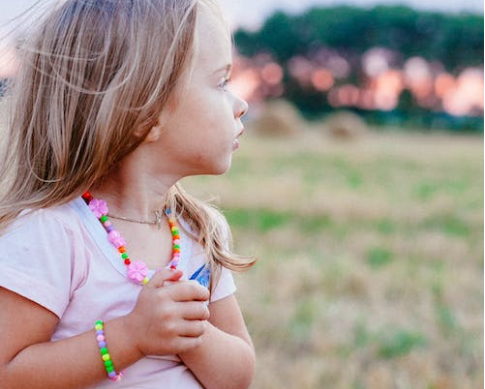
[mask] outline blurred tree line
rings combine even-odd
[[[371,9],[364,9],[347,6],[339,6],[328,8],[313,8],[300,15],[292,15],[279,11],[273,14],[258,31],[237,30],[235,34],[236,45],[241,55],[252,58],[262,53],[270,54],[284,69],[284,97],[296,104],[306,117],[312,118],[319,117],[332,110],[325,95],[311,88],[302,88],[292,77],[287,67],[294,57],[312,58],[323,48],[334,50],[347,60],[352,70],[345,81],[358,84],[364,77],[361,58],[369,50],[376,47],[388,49],[399,54],[401,63],[411,57],[420,57],[432,63],[442,64],[443,70],[455,75],[467,67],[483,68],[484,54],[484,22],[483,15],[467,14],[448,14],[433,12],[418,11],[404,6],[378,6]],[[399,124],[430,126],[438,117],[440,125],[448,128],[483,130],[483,117],[454,117],[444,112],[435,112],[413,103],[409,91],[403,91],[397,108],[388,112],[360,112],[370,120],[376,122],[392,122]]]

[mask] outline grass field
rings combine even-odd
[[[258,360],[257,374],[252,389],[406,389],[483,389],[483,138],[477,137],[389,133],[375,133],[353,142],[337,142],[312,133],[295,139],[266,139],[247,135],[235,157],[232,170],[226,177],[204,177],[186,180],[185,187],[206,199],[214,196],[231,224],[237,252],[254,255],[260,260],[249,272],[237,276],[238,296],[257,350]]]

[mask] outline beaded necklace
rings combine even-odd
[[[115,230],[112,224],[109,220],[108,214],[109,210],[105,201],[93,198],[89,192],[85,192],[82,197],[92,212],[106,230],[110,242],[118,251],[127,269],[127,278],[132,282],[136,284],[143,285],[147,284],[149,280],[148,275],[149,270],[147,265],[142,261],[132,261],[129,256],[126,250],[126,242],[119,231]],[[169,265],[171,269],[176,269],[180,261],[180,235],[176,220],[173,216],[170,208],[165,208],[165,214],[167,217],[172,236],[172,258]]]

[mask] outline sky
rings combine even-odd
[[[292,12],[300,12],[313,5],[325,6],[329,6],[345,4],[366,7],[371,7],[378,4],[385,4],[389,5],[402,4],[410,6],[418,9],[444,11],[447,12],[460,12],[465,11],[477,13],[484,13],[484,4],[483,0],[218,0],[224,8],[233,27],[241,26],[253,29],[258,27],[264,20],[269,15],[277,9],[283,9]],[[0,26],[23,12],[36,2],[36,0],[18,0],[14,1],[6,0],[0,0]]]
[[[233,27],[240,26],[252,29],[259,27],[267,16],[271,14],[277,9],[282,9],[287,11],[296,13],[301,12],[312,6],[321,6],[350,5],[368,8],[378,5],[406,5],[417,9],[457,13],[462,12],[484,13],[484,4],[483,0],[218,0],[225,9],[229,19]]]

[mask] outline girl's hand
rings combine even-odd
[[[209,297],[209,291],[194,281],[178,281],[182,275],[181,270],[162,269],[154,275],[148,284],[141,290],[135,307],[132,312],[124,318],[125,325],[134,343],[143,355],[164,355],[177,354],[188,351],[198,346],[201,341],[200,337],[204,334],[209,316],[209,310],[205,303]]]

